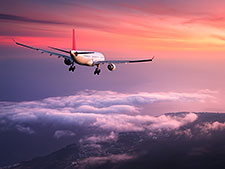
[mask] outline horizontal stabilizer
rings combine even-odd
[[[70,53],[70,51],[68,51],[61,49],[53,47],[48,46],[49,48],[63,52],[68,53]]]
[[[92,54],[96,52],[81,52],[77,51],[76,54]]]
[[[133,60],[129,61],[129,63],[133,63],[142,62],[148,62],[153,60],[154,59],[154,55],[151,59],[137,60]]]

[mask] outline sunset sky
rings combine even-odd
[[[71,34],[70,30],[75,27],[77,30],[77,39],[80,48],[88,48],[114,52],[116,48],[119,52],[137,50],[145,52],[172,50],[173,51],[224,51],[225,36],[224,29],[225,14],[224,9],[225,2],[221,0],[211,1],[200,0],[194,1],[172,0],[128,1],[93,1],[89,0],[79,1],[66,0],[66,1],[57,0],[53,2],[49,0],[45,1],[18,1],[10,0],[1,4],[1,45],[10,45],[9,38],[13,37],[19,40],[26,41],[41,46],[45,46],[51,44],[61,46],[65,48],[70,48],[69,39]]]
[[[148,92],[162,95],[174,93],[182,94],[203,94],[209,96],[202,99],[171,101],[160,101],[153,105],[146,105],[148,109],[152,109],[153,114],[159,114],[171,111],[206,111],[225,112],[225,78],[225,21],[224,0],[149,0],[138,1],[134,0],[112,0],[108,1],[102,0],[85,0],[81,1],[75,0],[43,0],[39,1],[13,0],[1,1],[0,14],[0,75],[1,79],[0,90],[0,101],[31,101],[51,97],[72,95],[84,90],[112,91],[122,93],[133,93]],[[107,59],[143,59],[156,56],[155,60],[151,63],[127,65],[118,65],[114,72],[109,72],[103,64],[101,75],[97,77],[93,75],[94,68],[90,68],[78,66],[74,73],[68,72],[68,68],[63,64],[63,60],[47,55],[16,46],[12,41],[12,37],[20,42],[45,49],[49,46],[71,49],[72,28],[76,28],[76,40],[78,49],[99,51],[103,53]]]

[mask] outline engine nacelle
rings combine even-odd
[[[72,63],[70,60],[65,58],[64,61],[65,64],[67,65],[71,65]]]
[[[116,65],[112,63],[108,65],[108,70],[113,71],[116,69]]]

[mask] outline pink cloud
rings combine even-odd
[[[220,130],[224,130],[225,128],[225,123],[221,123],[217,121],[212,123],[207,122],[201,125],[199,124],[195,127],[198,128],[199,128],[203,134],[208,134],[210,135],[212,131]]]
[[[186,129],[182,130],[179,130],[175,131],[175,134],[178,135],[184,135],[189,138],[192,138],[193,136],[191,129]]]
[[[121,161],[130,160],[136,157],[126,154],[114,154],[116,155],[112,154],[114,155],[105,156],[101,157],[102,156],[89,157],[79,162],[80,169],[81,168],[85,168],[89,166],[90,164],[90,166],[103,164],[107,162],[116,163]]]

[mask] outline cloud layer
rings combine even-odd
[[[167,101],[175,102],[179,101],[190,102],[203,102],[208,99],[213,99],[212,95],[205,92],[189,93],[178,93],[174,92],[164,93],[153,93],[145,92],[132,94],[128,93],[119,93],[111,91],[84,91],[71,96],[57,97],[52,97],[37,101],[21,102],[1,102],[0,112],[0,124],[10,124],[15,127],[18,131],[30,134],[34,134],[36,130],[32,129],[32,124],[36,123],[40,123],[41,125],[52,124],[59,126],[84,126],[97,127],[112,131],[134,131],[157,130],[170,130],[179,128],[181,126],[194,121],[197,119],[197,115],[190,113],[181,117],[162,115],[157,117],[151,116],[151,110],[148,110],[148,113],[142,113],[142,106],[156,103],[157,102],[169,102]],[[54,135],[57,138],[68,136],[74,136],[73,132],[62,129],[58,129]],[[93,140],[95,138],[89,138]]]
[[[72,141],[80,147],[80,161],[73,164],[85,167],[88,166],[95,166],[106,163],[115,163],[126,160],[131,160],[136,158],[136,154],[128,153],[122,150],[115,153],[107,154],[105,150],[105,145],[115,145],[128,135],[130,140],[134,137],[141,143],[144,140],[137,136],[143,134],[150,139],[155,140],[165,136],[166,137],[171,134],[175,134],[175,137],[185,136],[191,139],[194,135],[195,130],[191,126],[196,125],[194,122],[200,119],[196,113],[190,113],[166,114],[154,117],[151,113],[151,104],[166,103],[182,102],[195,103],[206,102],[209,100],[214,100],[214,92],[208,90],[204,90],[194,93],[165,92],[153,93],[148,92],[134,93],[122,93],[110,91],[94,91],[87,90],[70,96],[56,97],[52,97],[35,101],[13,102],[0,102],[0,133],[9,139],[7,135],[11,133],[14,138],[15,134],[17,138],[22,140],[27,138],[36,139],[40,137],[44,140],[49,144],[62,142],[67,144]],[[202,133],[218,129],[223,129],[225,125],[216,122],[195,127]],[[139,135],[129,135],[130,133]]]

